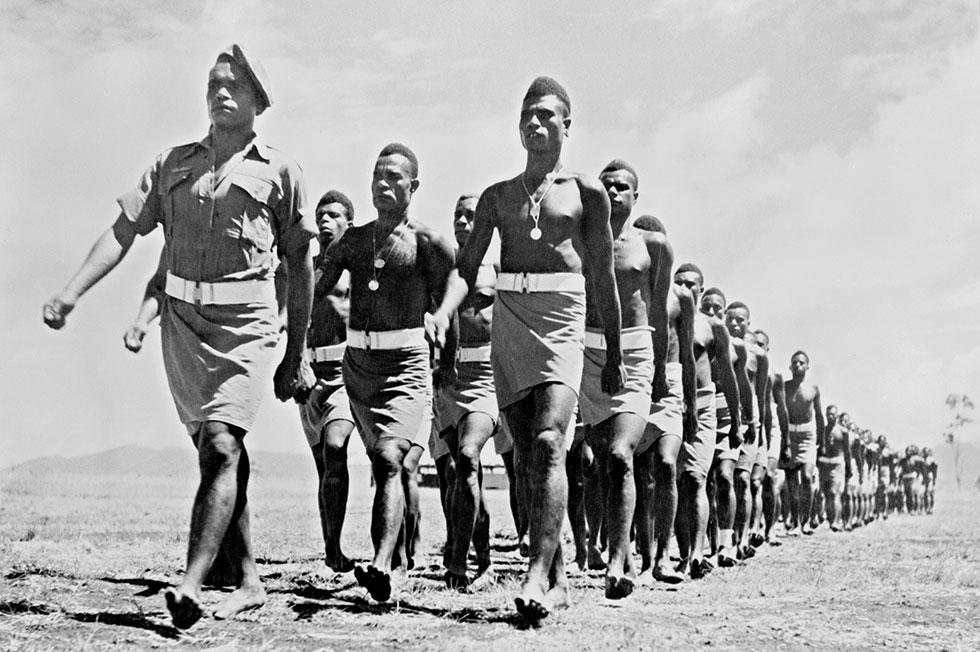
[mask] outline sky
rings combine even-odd
[[[234,1],[146,3],[109,0],[4,1],[0,9],[0,261],[0,327],[6,346],[0,377],[0,468],[42,455],[76,456],[132,443],[156,447],[186,445],[164,377],[157,327],[138,356],[124,350],[120,336],[131,322],[163,241],[159,231],[139,240],[116,270],[82,298],[63,332],[44,328],[40,308],[74,273],[88,249],[119,212],[114,199],[132,187],[159,151],[203,137],[208,127],[204,96],[208,69],[224,46],[239,41],[264,62],[272,81],[274,105],[256,122],[259,135],[300,162],[312,197],[336,187],[352,197],[358,224],[373,218],[369,189],[372,165],[383,144],[406,142],[420,158],[420,184],[411,215],[449,235],[455,198],[521,172],[525,161],[516,127],[521,99],[532,78],[545,73],[563,82],[572,99],[572,124],[563,159],[567,167],[595,175],[611,158],[626,158],[640,174],[637,210],[662,218],[679,262],[696,262],[712,284],[751,307],[752,324],[772,335],[772,366],[787,375],[789,356],[806,349],[823,398],[895,444],[936,444],[951,418],[944,401],[949,392],[980,398],[980,192],[980,43],[977,2],[886,0],[780,3],[751,0],[663,0],[651,2],[368,2]],[[276,402],[270,389],[248,441],[253,450],[303,451],[306,447],[295,405]],[[961,436],[980,442],[980,424],[974,423]]]

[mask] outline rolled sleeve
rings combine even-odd
[[[302,172],[297,164],[291,163],[284,166],[282,173],[283,186],[281,199],[275,209],[275,225],[277,236],[277,248],[282,257],[297,249],[307,246],[311,238],[315,237],[318,232],[313,209],[309,206]]]
[[[143,173],[137,186],[121,196],[117,200],[123,214],[133,225],[136,232],[140,235],[145,235],[153,231],[162,220],[161,211],[160,196],[157,190],[159,184],[160,158]]]

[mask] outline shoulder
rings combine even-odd
[[[427,225],[413,219],[408,222],[409,228],[413,230],[420,243],[433,246],[441,250],[447,251],[451,253],[455,251],[455,247],[447,238],[437,231]]]
[[[600,195],[605,196],[606,192],[604,188],[597,177],[577,172],[560,173],[556,180],[556,183],[562,183],[570,180],[574,180],[583,196],[583,197]]]

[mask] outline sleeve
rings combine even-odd
[[[162,157],[158,157],[156,161],[142,175],[136,187],[121,196],[117,200],[123,214],[133,225],[136,232],[140,235],[145,235],[153,231],[159,223],[164,222],[161,207],[161,197],[158,191],[160,180],[160,172]]]
[[[283,165],[281,174],[282,182],[282,195],[275,209],[275,228],[278,252],[282,255],[303,245],[318,234],[313,210],[309,206],[302,172],[297,164],[291,162]]]

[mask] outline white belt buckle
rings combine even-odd
[[[192,302],[198,306],[202,305],[203,299],[203,289],[200,282],[194,282],[192,289]]]
[[[522,273],[520,277],[520,289],[521,293],[529,293],[529,287],[530,279],[528,273]]]

